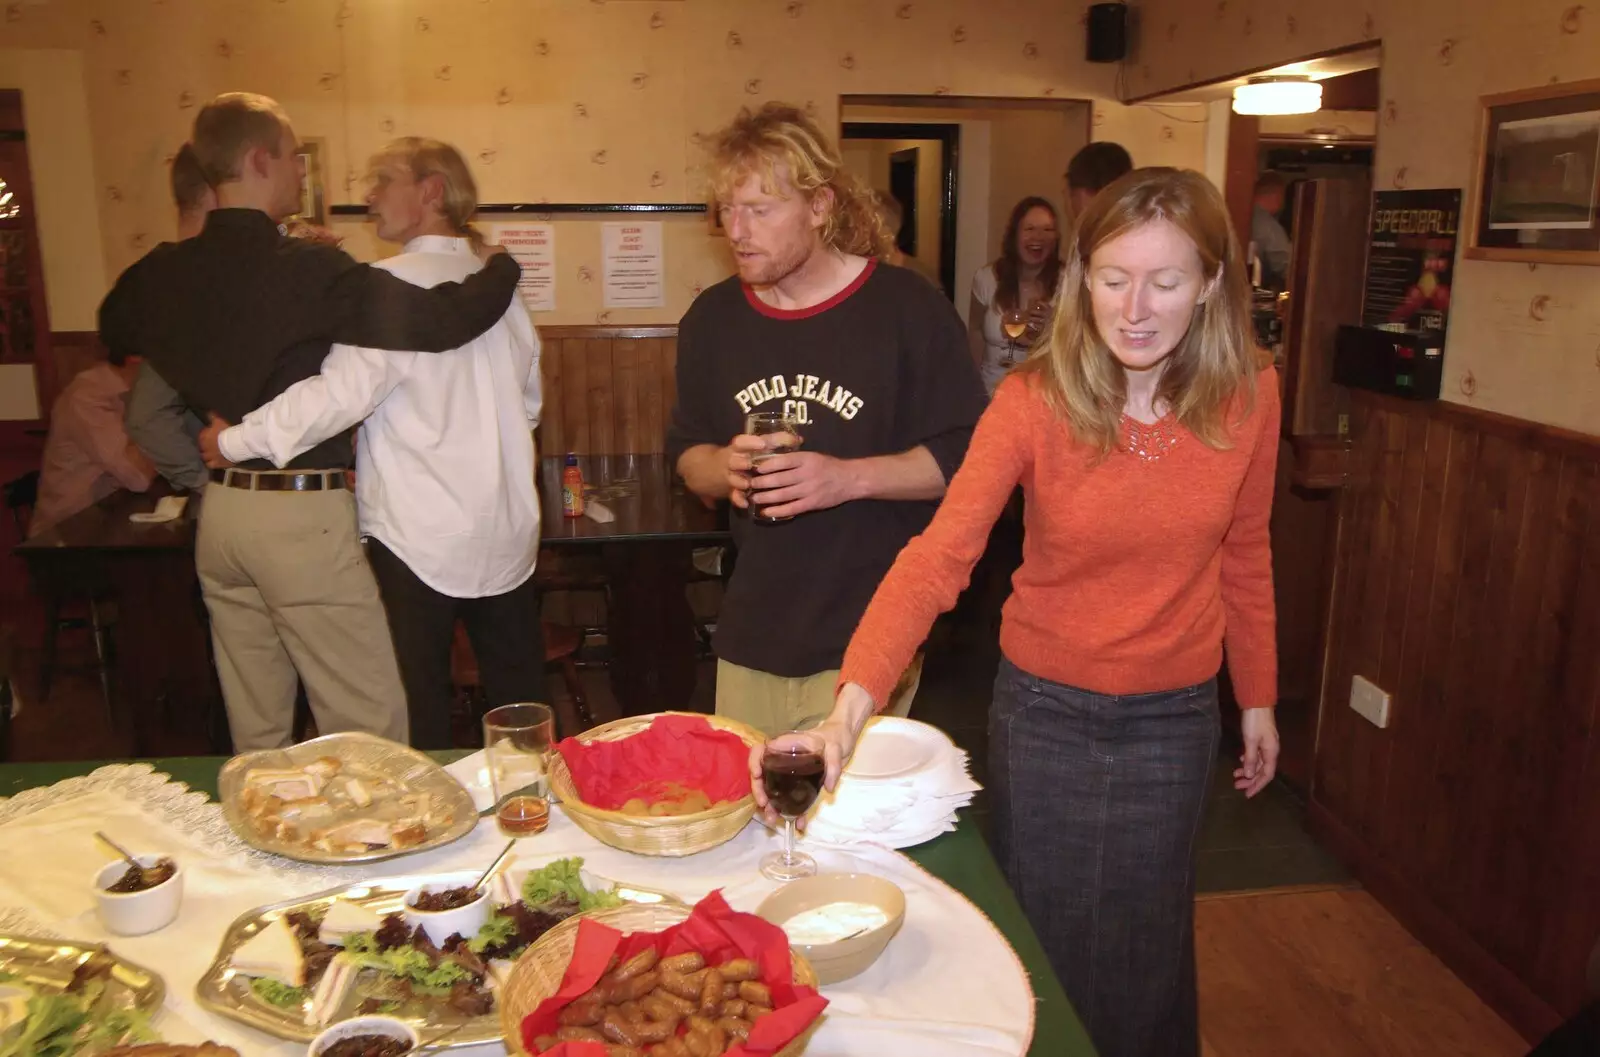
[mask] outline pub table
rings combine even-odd
[[[959,813],[957,829],[903,852],[913,862],[961,894],[989,919],[1016,953],[1029,979],[1036,1003],[1033,1040],[1027,1057],[1094,1057],[1095,1050],[1047,959],[1035,933],[1001,874],[969,810]],[[101,764],[86,761],[0,765],[0,799],[89,773]],[[218,757],[158,758],[146,761],[158,771],[216,799],[218,773],[226,758]],[[429,754],[443,764],[467,755],[461,750]],[[493,829],[493,818],[486,817],[479,825]]]

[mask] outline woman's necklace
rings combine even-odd
[[[1182,435],[1182,428],[1169,408],[1162,408],[1155,422],[1145,422],[1124,411],[1121,418],[1125,441],[1123,449],[1143,462],[1150,463],[1160,459],[1171,452],[1178,444]],[[1147,413],[1157,414],[1157,408],[1152,406]]]

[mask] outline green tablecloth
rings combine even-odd
[[[1094,1049],[1046,959],[1036,936],[1004,880],[975,823],[963,815],[957,831],[906,851],[907,856],[960,892],[987,915],[1017,951],[1029,975],[1037,1000],[1037,1018],[1034,1042],[1028,1057],[1093,1057]],[[101,764],[88,762],[0,764],[0,796],[11,796],[23,790],[86,774]],[[219,757],[158,758],[148,761],[158,770],[215,798],[217,775],[226,758]],[[465,752],[433,753],[443,763],[462,757]]]

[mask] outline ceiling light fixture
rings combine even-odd
[[[1236,87],[1233,92],[1232,111],[1242,115],[1288,115],[1313,113],[1321,109],[1322,86],[1304,75],[1288,76],[1263,76],[1251,78],[1246,84]]]

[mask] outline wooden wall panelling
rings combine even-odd
[[[540,432],[540,450],[551,457],[570,451],[582,454],[655,453],[664,450],[665,432],[675,394],[674,376],[676,349],[675,328],[541,327],[544,410]]]
[[[1581,1002],[1584,964],[1600,932],[1600,736],[1600,440],[1447,405],[1416,404],[1361,394],[1352,407],[1351,473],[1341,503],[1327,664],[1312,793],[1312,819],[1380,895],[1522,1031],[1538,1034]],[[1359,673],[1393,694],[1390,726],[1380,731],[1348,709],[1350,678]]]
[[[565,382],[564,359],[564,339],[541,334],[542,413],[540,425],[537,432],[538,447],[540,456],[560,456],[566,453],[565,411],[561,397]]]
[[[587,450],[593,453],[609,453],[617,450],[615,436],[613,358],[612,354],[613,340],[609,338],[585,339],[583,353],[587,368],[587,383],[585,397],[589,434]]]
[[[652,452],[664,450],[665,432],[671,409],[669,404],[663,404],[664,380],[671,381],[673,366],[666,358],[669,343],[665,338],[640,339],[638,346],[639,359],[638,382],[638,428],[642,446],[634,450]]]
[[[643,435],[640,419],[639,365],[641,350],[641,341],[617,340],[611,343],[613,391],[613,452],[642,452]]]
[[[1537,919],[1527,910],[1544,891],[1554,895],[1560,905],[1572,908],[1572,913],[1546,917],[1532,959],[1540,969],[1540,979],[1551,992],[1571,994],[1574,968],[1581,964],[1600,929],[1600,813],[1596,806],[1596,787],[1600,774],[1600,591],[1600,461],[1564,457],[1557,500],[1558,522],[1546,561],[1544,595],[1534,637],[1533,664],[1543,664],[1553,680],[1546,691],[1561,704],[1552,722],[1537,731],[1538,743],[1524,757],[1524,775],[1546,795],[1531,804],[1528,819],[1543,853],[1531,863],[1532,880],[1518,902],[1523,912],[1513,918],[1513,907],[1503,907],[1507,931]],[[1552,784],[1540,770],[1553,765],[1560,779]]]
[[[566,435],[564,450],[584,454],[592,451],[590,425],[588,414],[589,365],[587,339],[569,338],[562,343],[563,387],[560,396],[564,411],[564,424]]]

